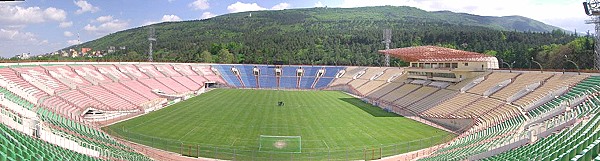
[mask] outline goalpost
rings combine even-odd
[[[264,152],[285,153],[301,153],[301,136],[278,136],[264,135],[260,135],[259,142],[259,152]]]

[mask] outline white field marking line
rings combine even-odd
[[[238,139],[239,138],[235,138],[231,145],[229,146],[233,147],[235,143]]]
[[[330,148],[326,142],[327,141],[321,140],[326,146],[328,150],[329,148],[330,150]]]
[[[169,116],[170,115],[172,115],[176,113],[176,111],[178,111],[184,108],[179,108],[177,109],[176,109],[172,111],[168,114],[159,116],[146,121],[140,123],[136,125],[129,127],[131,128],[135,128],[139,126],[143,125],[157,119]],[[199,101],[200,100],[194,100],[193,103],[195,103]]]
[[[197,126],[195,127],[191,130],[189,131],[184,135],[177,140],[179,141],[183,141],[181,139],[185,138],[185,137],[193,131],[194,131],[199,127],[201,126]]]

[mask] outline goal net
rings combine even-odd
[[[259,142],[259,151],[262,152],[288,153],[301,153],[301,136],[276,136],[264,135],[260,135]]]

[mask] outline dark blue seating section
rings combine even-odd
[[[229,84],[235,87],[242,87],[242,85],[236,75],[235,76],[231,70],[231,65],[213,65],[219,72],[225,81]]]
[[[244,84],[246,88],[256,88],[257,86],[256,77],[253,72],[254,67],[252,66],[240,65],[236,65],[236,69],[237,67],[240,72],[240,75]]]
[[[323,88],[327,87],[333,80],[335,78],[331,78],[323,77],[322,78],[321,77],[317,83],[316,83],[315,87],[316,89]]]
[[[283,76],[287,76],[294,77],[296,76],[296,71],[297,73],[298,66],[285,66],[282,68],[283,72]]]
[[[335,77],[336,75],[339,71],[344,69],[344,67],[326,66],[328,67],[325,67],[325,73],[323,77]]]
[[[274,76],[260,76],[259,79],[260,88],[276,88],[278,87],[276,77]]]
[[[280,88],[285,88],[290,89],[297,88],[297,77],[281,77],[280,82]]]
[[[313,89],[312,85],[316,83],[315,88],[323,88],[328,86],[333,80],[338,71],[343,70],[345,67],[323,66],[298,66],[294,65],[281,67],[283,71],[281,77],[275,76],[275,66],[271,65],[213,65],[222,75],[223,78],[229,85],[240,88],[265,88],[302,89]],[[239,75],[245,86],[243,86],[238,77],[231,72],[231,66],[235,66],[241,74]],[[304,69],[304,74],[298,83],[298,78],[296,75],[296,71],[300,68]],[[320,69],[326,69],[325,73],[322,78],[317,79],[316,75]],[[253,72],[254,67],[256,67],[260,70],[260,74],[257,79]]]
[[[263,76],[275,76],[275,66],[257,65],[257,67],[258,67],[260,71],[260,75]]]
[[[310,89],[316,78],[317,77],[302,77],[301,80],[300,84],[300,88],[305,89]]]

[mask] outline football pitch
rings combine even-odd
[[[188,156],[234,160],[368,160],[407,152],[432,146],[451,139],[454,135],[381,109],[338,91],[292,91],[237,89],[216,89],[201,95],[148,114],[109,126],[105,130],[124,139]]]

